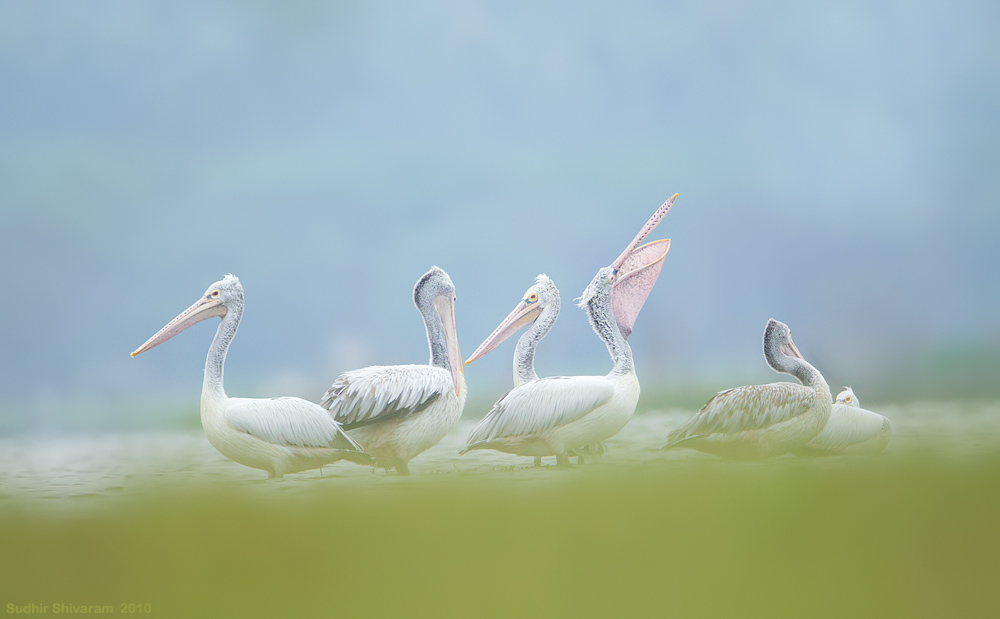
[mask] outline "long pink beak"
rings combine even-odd
[[[465,362],[466,366],[475,360],[487,354],[523,327],[530,324],[536,320],[542,309],[539,303],[528,304],[523,299],[490,335],[473,353]]]
[[[204,296],[171,321],[141,346],[131,353],[132,357],[151,349],[170,339],[194,324],[211,317],[220,317],[225,315],[227,311],[221,300],[216,297]]]
[[[629,256],[636,249],[649,233],[653,231],[658,224],[671,208],[679,194],[675,193],[656,210],[629,245],[615,261],[610,265],[616,269],[621,270],[621,266]]]
[[[679,194],[675,193],[657,209],[628,246],[611,266],[619,272],[614,286],[612,302],[615,319],[623,336],[627,339],[631,332],[636,318],[649,295],[661,271],[664,259],[670,247],[670,239],[659,240],[640,246],[645,237],[655,228],[672,206]]]
[[[463,372],[463,366],[458,342],[454,306],[455,301],[454,297],[439,296],[434,300],[436,309],[441,318],[444,327],[450,368],[456,395],[461,392],[461,380]]]

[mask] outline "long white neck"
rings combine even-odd
[[[803,359],[785,354],[775,347],[769,350],[766,358],[769,364],[775,371],[789,374],[796,377],[803,385],[825,392],[828,400],[832,400],[828,384],[820,372],[813,366]]]
[[[227,313],[222,319],[209,350],[206,361],[202,395],[203,405],[207,397],[226,399],[223,383],[224,365],[228,349],[237,331],[243,311],[242,305],[235,304],[235,306],[227,308]]]
[[[534,360],[535,350],[538,344],[547,334],[555,323],[559,313],[559,305],[557,303],[545,307],[537,318],[523,335],[519,338],[515,350],[513,363],[515,387],[525,383],[539,379],[534,367]]]
[[[605,344],[614,363],[614,367],[609,375],[622,375],[634,372],[634,366],[632,352],[618,325],[613,316],[612,301],[612,292],[610,288],[606,291],[597,294],[587,302],[586,310],[592,327]]]

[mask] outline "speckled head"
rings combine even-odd
[[[422,303],[426,303],[439,296],[455,297],[455,287],[447,273],[442,269],[434,265],[431,269],[420,277],[414,286],[413,297],[415,305],[420,308]]]
[[[608,266],[600,269],[577,300],[577,306],[583,309],[601,302],[609,296],[618,277],[618,269],[612,266]]]
[[[792,339],[789,327],[783,323],[772,318],[768,322],[764,334],[763,342],[765,358],[771,367],[777,369],[785,365],[783,357],[794,357],[801,360],[803,359]]]
[[[521,301],[471,355],[466,362],[466,366],[484,356],[522,328],[535,322],[545,310],[549,309],[549,315],[554,322],[555,318],[552,313],[558,315],[560,302],[559,292],[552,280],[544,274],[540,274],[536,278],[535,282],[524,294]]]
[[[457,337],[454,308],[456,298],[455,287],[447,273],[435,265],[416,282],[413,293],[414,303],[424,318],[431,352],[431,364],[448,369],[451,374],[457,395],[461,388],[461,378],[463,367]]]
[[[211,317],[225,317],[229,311],[233,311],[237,314],[242,314],[244,299],[244,293],[243,288],[239,280],[235,275],[227,274],[223,279],[209,286],[204,295],[186,310],[177,316],[141,346],[131,353],[132,357],[151,349],[170,339],[194,324]]]

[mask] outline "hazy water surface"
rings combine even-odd
[[[244,484],[264,480],[267,473],[236,464],[217,452],[198,429],[88,436],[29,437],[7,438],[0,443],[0,483],[4,500],[69,498],[94,504],[104,497],[115,497],[157,481],[182,485],[192,482]],[[530,480],[549,480],[586,473],[553,469],[554,458],[546,458],[541,469],[532,468],[532,459],[486,450],[458,455],[476,421],[466,417],[443,441],[411,461],[411,478],[344,462],[270,482],[284,492],[294,489],[306,492],[322,477],[324,484],[374,485],[442,482],[453,476]],[[1000,403],[920,403],[877,407],[893,424],[893,439],[881,459],[918,455],[968,458],[1000,451]],[[640,413],[616,436],[606,442],[607,453],[582,467],[600,471],[686,466],[748,466],[687,450],[660,451],[670,430],[685,421],[694,411],[671,410]],[[767,460],[766,467],[801,467],[858,466],[856,457],[805,459],[788,456]]]

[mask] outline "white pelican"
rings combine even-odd
[[[413,294],[414,302],[423,317],[430,349],[430,365],[373,366],[346,372],[337,378],[324,395],[321,404],[375,458],[378,465],[387,469],[393,466],[400,475],[409,475],[408,461],[439,442],[454,426],[461,416],[467,394],[456,331],[454,310],[455,288],[447,273],[438,267],[433,267],[416,282]]]
[[[522,300],[487,339],[466,361],[466,365],[488,353],[525,325],[531,325],[520,337],[515,348],[513,363],[514,387],[539,379],[534,367],[534,358],[536,347],[552,328],[560,312],[560,297],[559,292],[553,281],[544,274],[540,274],[533,285],[523,295]],[[606,451],[602,444],[595,444],[574,449],[569,454],[578,456],[578,462],[583,463],[584,456],[601,455]],[[534,456],[534,466],[541,466],[541,456]]]
[[[832,403],[829,387],[820,372],[803,359],[791,338],[790,330],[784,323],[771,319],[767,324],[764,335],[764,356],[770,367],[778,372],[792,374],[803,384],[778,383],[737,387],[720,392],[706,403],[699,413],[669,434],[666,449],[678,446],[738,459],[756,459],[786,453],[807,443],[821,431],[830,418]]]
[[[315,468],[343,459],[363,464],[372,464],[372,458],[317,404],[293,397],[265,399],[231,398],[226,395],[223,386],[223,373],[226,354],[239,326],[244,306],[244,292],[238,278],[231,274],[211,285],[203,296],[132,353],[133,357],[168,340],[197,322],[213,317],[220,317],[221,321],[207,355],[201,401],[201,420],[206,437],[217,450],[230,459],[246,466],[267,471],[269,478]]]
[[[658,209],[628,247],[610,266],[600,269],[579,300],[579,306],[587,312],[592,327],[608,348],[614,367],[607,376],[548,377],[523,382],[504,395],[472,432],[462,453],[479,449],[494,449],[502,452],[537,457],[556,455],[558,465],[567,465],[569,455],[578,449],[599,443],[620,431],[633,415],[640,390],[627,337],[642,306],[658,276],[670,244],[669,239],[638,246],[668,211],[676,198],[676,193]],[[521,339],[515,359],[515,379],[521,376],[520,367],[525,365],[523,354],[533,353],[533,347],[555,320],[554,313],[541,320],[545,309],[532,301],[530,288],[527,296],[476,351],[470,361],[487,353],[523,326],[534,320],[530,330]]]
[[[833,405],[830,418],[824,429],[812,440],[795,453],[802,455],[870,455],[882,452],[890,441],[892,432],[889,420],[883,416],[861,408],[860,402],[850,387],[845,387]]]

